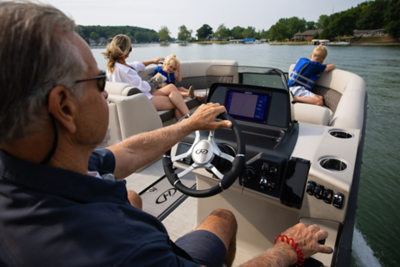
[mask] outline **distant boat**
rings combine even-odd
[[[335,46],[345,46],[350,45],[350,42],[345,42],[341,41],[343,42],[330,42],[326,45]]]

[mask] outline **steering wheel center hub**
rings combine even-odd
[[[192,158],[195,163],[199,165],[203,165],[211,161],[214,157],[212,146],[210,142],[206,140],[200,140],[195,146],[192,153]]]

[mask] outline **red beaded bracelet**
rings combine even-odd
[[[294,240],[291,238],[289,238],[285,235],[277,235],[275,238],[275,245],[277,241],[280,236],[282,242],[284,242],[286,238],[286,242],[291,245],[294,249],[298,256],[297,266],[302,266],[305,260],[304,258],[305,254],[300,252],[302,251],[302,248],[298,248],[298,243],[294,243]]]

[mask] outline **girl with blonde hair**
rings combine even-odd
[[[173,54],[166,57],[162,67],[158,66],[155,70],[155,73],[159,73],[166,77],[167,78],[166,83],[171,84],[169,83],[175,84],[175,81],[180,82],[182,81],[182,73],[180,67],[180,61],[177,59],[175,54]],[[198,95],[194,93],[194,86],[190,86],[189,89],[187,89],[183,87],[177,87],[177,89],[181,92],[182,96],[187,97],[195,98],[195,96],[198,100],[202,100],[204,99],[204,95]]]
[[[131,41],[129,37],[123,34],[119,34],[113,38],[111,42],[107,46],[106,50],[103,54],[108,61],[107,66],[107,76],[109,81],[127,83],[137,88],[148,97],[158,111],[164,110],[175,109],[175,118],[178,120],[189,112],[181,94],[175,86],[174,84],[170,84],[160,89],[153,91],[151,86],[147,81],[143,81],[137,72],[143,71],[145,67],[151,64],[157,64],[165,59],[163,58],[157,58],[152,60],[141,62],[136,61],[128,63],[126,61],[132,50]]]

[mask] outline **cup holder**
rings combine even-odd
[[[350,133],[339,130],[333,130],[329,131],[329,134],[334,137],[344,139],[349,139],[354,137],[354,135]]]
[[[320,166],[325,169],[329,171],[340,172],[346,171],[348,168],[348,164],[342,160],[335,158],[324,158],[319,161]]]

